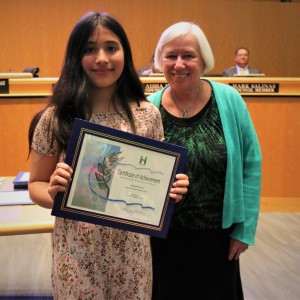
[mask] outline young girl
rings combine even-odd
[[[48,106],[32,120],[29,132],[29,140],[31,148],[31,164],[29,186],[30,196],[35,203],[46,208],[52,208],[54,199],[58,192],[64,192],[72,174],[72,169],[67,164],[63,163],[74,119],[78,118],[159,140],[163,140],[163,130],[160,114],[157,108],[145,99],[143,89],[133,65],[131,50],[126,34],[120,24],[108,14],[90,13],[77,23],[71,34],[67,47],[64,65]],[[56,217],[53,235],[53,255],[52,276],[55,299],[151,299],[152,279],[151,253],[148,236],[131,232]],[[178,202],[187,189],[188,181],[185,175],[177,174],[177,180],[169,194]]]

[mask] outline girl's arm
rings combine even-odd
[[[31,163],[29,183],[28,188],[30,197],[34,203],[38,204],[42,207],[52,209],[55,196],[56,196],[57,192],[64,192],[69,181],[71,177],[72,170],[67,164],[63,163],[59,163],[58,156],[47,156],[40,154],[33,149],[31,152]]]
[[[188,189],[187,188],[189,184],[189,179],[187,175],[185,174],[176,174],[176,179],[177,179],[173,184],[173,186],[170,191],[169,196],[174,199],[176,200],[176,202],[180,201],[182,198],[184,194],[186,194]]]

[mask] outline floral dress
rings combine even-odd
[[[53,252],[52,277],[54,298],[66,300],[77,299],[111,299],[118,300],[133,299],[150,300],[152,288],[152,261],[149,236],[98,225],[75,221],[56,217],[53,235]],[[163,129],[159,111],[153,104],[144,102],[142,106],[132,110],[137,130],[137,134],[159,140],[163,140]],[[50,142],[48,138],[48,125],[53,115],[53,108],[48,108],[42,116],[34,132],[32,148],[41,154],[52,155],[58,155],[56,142],[49,151]],[[122,118],[118,113],[106,113],[91,116],[91,122],[130,132],[131,127],[124,113]],[[64,160],[64,154],[61,154],[60,161]]]

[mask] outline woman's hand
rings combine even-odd
[[[228,259],[230,260],[235,259],[235,260],[239,259],[239,257],[242,253],[248,249],[249,245],[237,240],[233,239],[231,239],[230,244],[229,254]]]
[[[67,186],[71,179],[71,174],[72,176],[73,171],[71,167],[65,163],[59,162],[61,163],[57,163],[56,168],[52,175],[51,174],[48,190],[49,195],[50,195],[53,202],[55,197],[58,192],[65,192]]]
[[[173,183],[173,186],[170,191],[169,196],[174,199],[178,202],[182,199],[183,195],[187,193],[188,189],[187,188],[189,185],[189,179],[187,175],[185,174],[177,174],[176,177],[177,180]]]

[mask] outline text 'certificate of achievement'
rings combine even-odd
[[[81,120],[75,119],[74,125],[66,156],[65,162],[73,168],[73,175],[65,193],[58,193],[55,200],[52,215],[65,218],[107,226],[165,238],[167,234],[175,202],[168,195],[176,174],[183,172],[187,154],[187,149],[183,147],[129,133]]]

